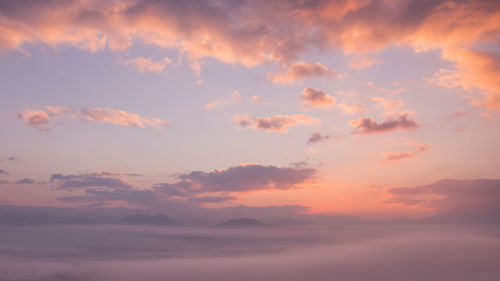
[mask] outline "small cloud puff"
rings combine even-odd
[[[302,97],[307,107],[330,107],[334,106],[335,102],[335,97],[332,96],[320,90],[312,88],[305,88],[302,93]]]

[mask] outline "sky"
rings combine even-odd
[[[0,1],[0,205],[95,210],[121,208],[150,210],[184,218],[230,216],[235,210],[252,217],[307,215],[361,216],[370,219],[443,217],[459,219],[498,217],[499,211],[500,139],[500,3],[496,1],[424,1],[410,0],[272,1],[250,0],[232,1],[76,0]]]

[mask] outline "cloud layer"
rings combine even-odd
[[[320,64],[297,62],[300,55],[311,50],[340,49],[349,54],[361,55],[352,65],[359,68],[373,63],[361,58],[367,53],[373,53],[395,45],[410,47],[419,52],[436,49],[440,50],[443,58],[455,63],[455,68],[447,70],[453,77],[453,85],[469,90],[479,89],[483,95],[475,99],[474,103],[494,109],[500,108],[500,85],[497,78],[500,70],[499,52],[495,47],[498,43],[498,21],[500,17],[500,4],[496,1],[481,0],[455,1],[374,1],[366,0],[320,1],[311,3],[293,2],[281,0],[273,1],[273,8],[264,1],[219,2],[201,1],[194,2],[137,0],[133,1],[35,1],[3,1],[0,6],[0,47],[25,51],[24,46],[28,44],[43,44],[54,47],[73,46],[94,52],[101,49],[124,50],[139,42],[166,48],[175,48],[185,53],[195,67],[203,57],[211,57],[226,63],[239,63],[250,67],[269,61],[276,61],[283,65],[291,65],[286,72],[269,75],[270,80],[277,83],[292,83],[305,77],[335,75],[333,71]]]

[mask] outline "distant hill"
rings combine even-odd
[[[255,227],[263,227],[268,225],[256,219],[248,218],[237,218],[239,219],[234,219],[223,222],[216,225],[218,227],[236,228]]]
[[[129,216],[120,221],[120,223],[125,224],[130,224],[151,225],[172,225],[176,224],[176,221],[165,215],[161,214],[156,215],[142,214],[136,214]]]

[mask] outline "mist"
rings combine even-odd
[[[39,280],[57,280],[121,281],[152,280],[338,280],[500,280],[500,227],[494,225],[468,224],[353,223],[332,225],[270,226],[265,227],[234,229],[210,227],[103,225],[96,226],[80,225],[4,225],[0,227],[0,269],[2,281]]]

